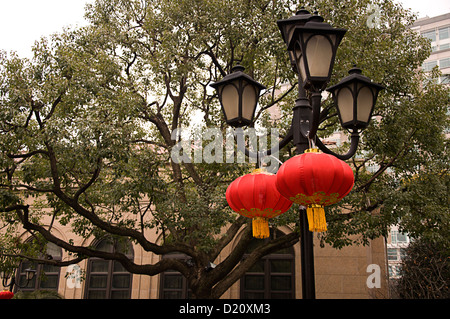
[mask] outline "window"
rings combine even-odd
[[[422,66],[422,69],[427,72],[432,70],[434,66],[435,67],[437,65],[437,61],[430,61],[428,62],[424,62]]]
[[[131,292],[132,274],[127,271],[118,261],[99,259],[101,258],[89,258],[88,262],[86,283],[85,296],[86,299],[131,299]],[[97,250],[108,252],[119,252],[125,254],[130,260],[134,260],[134,254],[132,246],[129,242],[125,243],[110,239],[102,239],[96,246]]]
[[[408,243],[409,241],[409,239],[407,235],[396,230],[392,230],[394,231],[391,231],[391,243],[393,244],[397,244]]]
[[[37,290],[50,290],[57,291],[58,289],[60,274],[60,267],[46,264],[39,264],[35,262],[24,261],[19,265],[17,277],[19,286],[24,288],[18,288],[16,285],[16,290],[27,292],[31,292]],[[52,243],[47,243],[47,254],[46,258],[57,260],[62,260],[62,249],[56,245]],[[35,276],[27,283],[26,276],[26,269],[32,269],[36,270]]]
[[[450,58],[447,58],[439,60],[439,63],[440,69],[447,68],[449,68],[450,66]]]
[[[450,37],[450,28],[448,25],[447,27],[439,28],[439,40],[441,40],[446,39]]]
[[[427,31],[423,33],[422,32],[422,36],[426,38],[431,40],[432,42],[435,41],[436,41],[436,34],[435,30],[429,30],[431,31]]]
[[[161,274],[160,287],[160,299],[189,299],[191,296],[191,292],[188,286],[187,279],[179,272],[175,270],[167,270]],[[162,258],[189,259],[187,255],[180,253],[171,253],[163,256]]]
[[[388,248],[387,253],[389,262],[390,261],[395,261],[399,260],[398,257],[398,252],[396,248]]]
[[[283,249],[264,257],[253,265],[244,275],[240,281],[240,294],[242,299],[291,299],[295,298],[295,272],[294,251],[292,247]],[[247,254],[251,253],[255,248],[268,240],[253,239],[247,251]],[[271,230],[271,237],[283,235],[283,233],[277,230],[275,233]]]
[[[388,267],[389,273],[389,277],[392,278],[398,278],[400,276],[401,272],[401,265],[389,265]]]
[[[439,83],[444,84],[450,84],[450,76],[449,74],[446,74],[442,75],[439,79]]]
[[[450,43],[446,43],[448,44],[440,44],[439,46],[439,50],[443,50],[448,49],[450,48]]]

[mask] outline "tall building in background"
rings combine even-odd
[[[442,74],[438,79],[438,83],[450,85],[450,13],[446,13],[441,15],[433,17],[428,17],[420,18],[413,24],[412,29],[431,41],[432,52],[422,65],[422,69],[426,72],[431,71],[434,67],[438,66]],[[389,278],[394,280],[399,277],[401,268],[401,262],[405,254],[405,250],[408,246],[410,242],[408,235],[399,231],[398,226],[392,226],[387,241],[387,255],[389,274]],[[450,132],[446,131],[448,137]]]
[[[431,41],[432,51],[431,55],[423,62],[422,69],[425,71],[430,71],[437,65],[443,74],[439,79],[439,83],[443,83],[450,84],[450,12],[436,17],[427,17],[418,19],[413,25],[412,29],[418,32],[423,36],[427,38]]]

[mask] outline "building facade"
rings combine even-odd
[[[422,69],[425,71],[431,71],[434,67],[438,66],[443,75],[439,79],[439,83],[450,84],[450,12],[439,16],[428,18],[430,17],[421,18],[416,21],[412,27],[412,29],[416,31],[431,41],[432,51],[429,57],[423,62]]]
[[[30,292],[37,290],[52,290],[66,299],[180,299],[190,298],[190,291],[185,278],[179,272],[169,271],[155,276],[139,275],[128,273],[119,262],[94,258],[90,258],[64,268],[60,267],[24,262],[18,267],[15,278],[18,285],[14,289],[15,294],[19,291]],[[338,250],[326,245],[322,248],[316,237],[314,244],[316,292],[317,298],[330,299],[355,299],[388,298],[388,269],[386,259],[386,247],[384,238],[373,239],[368,246],[350,246]],[[225,299],[298,299],[302,298],[300,243],[264,257],[258,262],[221,297]],[[54,224],[53,228],[63,240],[71,240],[77,245],[91,245],[102,251],[120,251],[139,264],[153,264],[166,257],[175,258],[187,258],[182,255],[161,256],[147,252],[132,243],[119,243],[107,239],[83,238],[75,236],[65,226]],[[74,257],[55,245],[48,244],[46,258],[65,261]],[[239,239],[239,233],[235,238],[223,251],[213,263],[218,264],[229,254]],[[26,281],[26,269],[34,269],[37,273],[31,281]],[[161,240],[160,235],[150,232],[145,235],[157,243]],[[275,233],[288,233],[292,231],[289,227],[280,227]],[[28,235],[24,232],[24,241]],[[260,240],[255,239],[255,244]]]
[[[441,15],[433,17],[426,17],[420,18],[413,24],[412,29],[419,33],[424,37],[430,40],[432,52],[428,58],[422,63],[422,70],[428,72],[437,66],[442,73],[438,80],[438,83],[450,85],[450,13],[446,13]],[[398,226],[392,226],[387,241],[387,255],[389,274],[389,278],[394,280],[399,278],[402,260],[405,255],[405,250],[408,246],[411,240],[408,235],[399,231]],[[447,137],[450,137],[450,131],[446,131]]]

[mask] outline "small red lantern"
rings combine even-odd
[[[239,177],[228,186],[226,193],[226,198],[229,205],[233,210],[241,215],[252,219],[252,224],[253,236],[257,238],[268,238],[269,234],[268,219],[275,217],[287,211],[292,206],[292,202],[281,195],[276,188],[276,175],[256,169],[252,173]]]
[[[309,149],[303,154],[298,155],[291,158],[282,164],[277,174],[276,186],[278,190],[283,196],[300,205],[306,206],[309,226],[310,231],[322,232],[327,230],[324,207],[338,202],[350,192],[354,184],[354,178],[352,169],[348,164],[332,155],[321,153],[316,149]]]
[[[9,299],[13,298],[14,294],[13,292],[6,290],[0,292],[0,299]]]

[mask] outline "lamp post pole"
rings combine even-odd
[[[321,94],[330,80],[336,54],[337,48],[345,33],[345,29],[335,28],[324,22],[323,18],[316,14],[312,15],[307,11],[303,9],[298,11],[296,15],[288,19],[277,21],[280,30],[287,47],[292,67],[298,76],[298,97],[293,108],[293,114],[291,126],[285,138],[276,146],[264,151],[253,152],[245,147],[244,138],[242,127],[253,122],[259,94],[265,87],[244,73],[244,68],[240,66],[232,68],[232,73],[210,85],[217,90],[220,103],[227,123],[236,128],[238,146],[243,153],[250,157],[260,159],[277,151],[292,141],[297,155],[302,154],[314,143],[323,152],[334,156],[342,160],[346,160],[350,158],[356,153],[360,132],[368,126],[379,91],[384,88],[361,74],[361,70],[355,67],[349,71],[349,75],[343,79],[337,84],[327,89],[332,95],[342,127],[348,130],[351,135],[351,144],[349,150],[346,154],[337,154],[326,147],[316,135],[321,119],[327,116],[321,112]],[[303,299],[315,299],[315,286],[313,240],[313,232],[310,231],[305,207],[300,206],[299,216],[300,228],[302,294]],[[310,92],[310,98],[307,97],[306,90]]]
[[[302,299],[315,299],[316,295],[315,290],[314,253],[313,233],[309,231],[309,226],[307,216],[306,207],[300,205],[299,212],[300,238],[301,258]],[[299,81],[298,90],[298,98],[295,106],[293,110],[293,120],[291,125],[293,132],[293,142],[295,146],[295,152],[297,155],[302,154],[309,148],[309,139],[303,136],[300,130],[301,121],[303,108],[307,108],[310,107],[307,99],[305,90]]]

